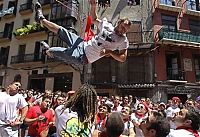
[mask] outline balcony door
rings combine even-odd
[[[169,30],[174,31],[178,30],[177,29],[177,21],[176,16],[163,15],[161,16],[162,20],[162,27]]]
[[[14,24],[14,22],[10,22],[12,23],[6,23],[4,29],[4,33],[3,37],[6,38],[10,38],[11,40],[13,28]]]
[[[170,53],[166,54],[166,62],[167,78],[169,80],[184,80],[184,74],[182,70],[181,69],[180,61],[180,57],[179,53]]]
[[[25,56],[26,45],[19,45],[18,56],[18,62],[20,63],[24,62]]]

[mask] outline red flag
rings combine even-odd
[[[89,41],[94,35],[94,34],[91,29],[92,20],[90,15],[89,17],[88,15],[87,20],[87,22],[84,36],[84,41]]]

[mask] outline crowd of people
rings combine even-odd
[[[6,88],[0,92],[0,137],[80,137],[199,137],[200,115],[200,96],[195,99],[188,98],[186,102],[182,102],[180,98],[174,97],[166,102],[153,102],[148,98],[141,97],[143,98],[132,97],[132,95],[122,96],[115,95],[110,97],[102,96],[98,96],[94,88],[90,85],[84,83],[77,91],[61,92],[62,91],[52,92],[51,90],[47,90],[43,93],[37,92],[33,90],[20,90],[21,84],[20,82],[13,82]]]

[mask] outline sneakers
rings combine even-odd
[[[42,45],[43,50],[48,50],[50,47],[46,42],[42,41],[40,42]]]
[[[54,58],[53,54],[52,53],[51,54],[49,50],[50,46],[45,42],[43,41],[39,42],[42,44],[42,52],[45,56],[46,55],[51,58]]]
[[[45,18],[42,12],[42,7],[40,3],[38,2],[36,2],[35,7],[35,21],[40,24],[40,20],[45,19]]]

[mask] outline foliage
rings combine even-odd
[[[32,24],[31,24],[24,26],[20,28],[18,28],[12,33],[16,36],[20,36],[27,35],[31,33],[42,31],[43,31],[47,30],[42,26],[39,24],[35,22]]]

